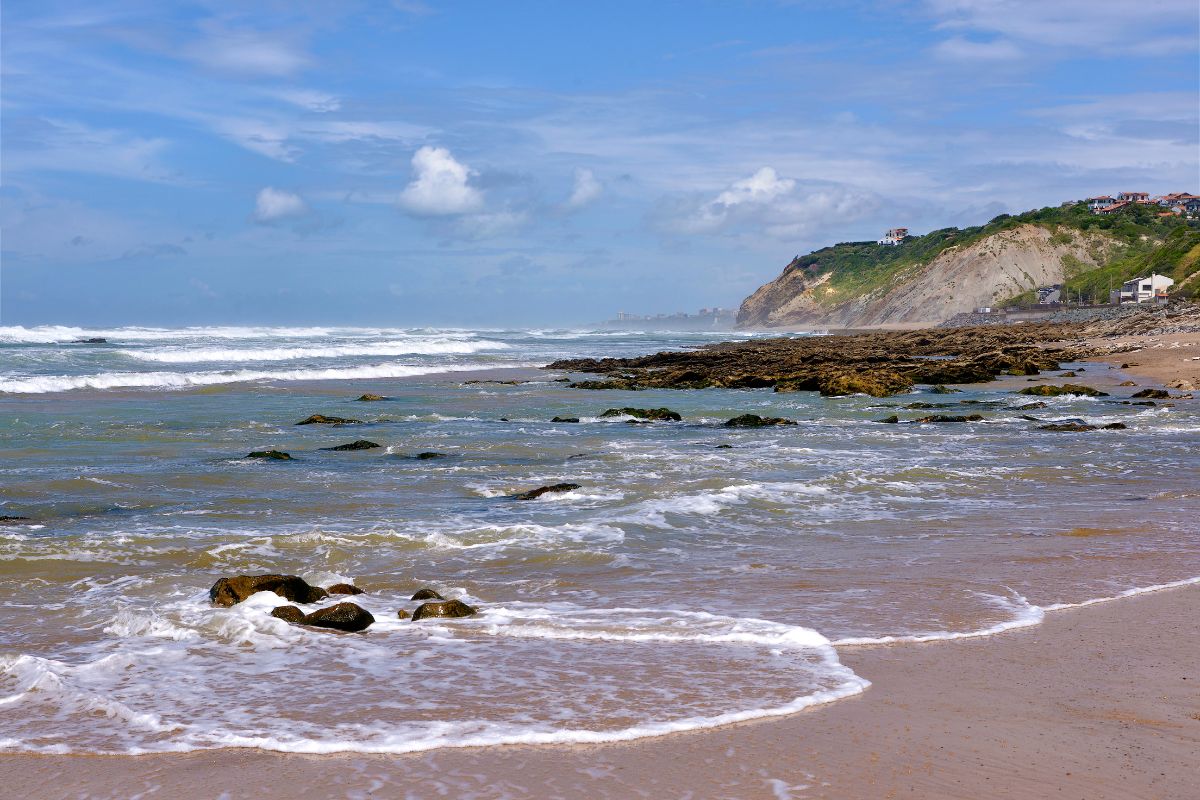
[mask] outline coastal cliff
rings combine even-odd
[[[1137,209],[1116,219],[1096,217],[1081,203],[1074,206],[1044,209],[1017,216],[1003,215],[980,227],[943,229],[890,246],[868,242],[843,243],[792,259],[779,277],[759,288],[740,305],[737,323],[742,328],[794,326],[843,327],[933,325],[978,307],[1033,302],[1037,288],[1061,285],[1070,296],[1106,301],[1110,289],[1149,270],[1174,278],[1173,296],[1192,297],[1200,287],[1200,228],[1182,219],[1159,217],[1155,209]]]

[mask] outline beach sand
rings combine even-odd
[[[1200,333],[1179,333],[1086,340],[1086,345],[1126,350],[1089,360],[1119,365],[1128,364],[1122,371],[1163,385],[1181,388],[1187,392],[1189,386],[1200,389]]]
[[[131,757],[1,756],[0,781],[26,798],[253,798],[285,796],[367,798],[962,798],[1178,799],[1196,796],[1200,772],[1200,584],[1047,614],[1043,624],[983,638],[840,649],[843,662],[874,683],[864,694],[784,718],[619,744],[450,750],[400,756],[307,756],[240,750]]]

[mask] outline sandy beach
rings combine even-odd
[[[985,638],[841,649],[842,659],[874,684],[862,695],[781,719],[615,745],[445,750],[410,756],[307,756],[231,750],[173,756],[113,757],[2,756],[0,778],[28,798],[223,797],[232,799],[299,794],[312,797],[505,798],[985,798],[1185,798],[1200,780],[1200,641],[1194,621],[1200,613],[1200,587],[1189,586],[1048,614],[1043,624]]]

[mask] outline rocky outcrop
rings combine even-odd
[[[600,414],[601,419],[622,416],[630,416],[640,420],[657,421],[682,421],[681,415],[667,408],[647,409],[629,407],[611,408]]]
[[[421,604],[412,614],[413,622],[426,618],[458,618],[472,616],[477,613],[476,609],[459,600],[455,600],[428,602]]]
[[[387,398],[381,395],[370,393],[366,393],[355,399],[360,402],[374,402],[387,400]]]
[[[573,417],[556,416],[552,418],[551,422],[556,423],[579,423],[581,418]]]
[[[871,370],[859,372],[825,373],[818,380],[818,391],[824,396],[844,396],[858,394],[864,394],[875,397],[885,397],[909,391],[913,385],[913,379],[890,370]]]
[[[286,452],[272,449],[263,451],[252,451],[244,457],[247,459],[272,460],[286,461],[294,460],[292,456]]]
[[[1065,384],[1058,386],[1047,384],[1022,388],[1018,393],[1023,395],[1044,396],[1079,395],[1077,396],[1101,397],[1108,396],[1108,394],[1088,386],[1076,384]]]
[[[294,424],[297,425],[324,424],[332,425],[353,424],[360,424],[361,420],[314,414]]]
[[[29,517],[10,515],[0,515],[0,525],[19,525],[30,524],[34,521]]]
[[[229,607],[241,602],[253,594],[262,591],[271,591],[289,601],[307,604],[326,598],[328,594],[324,589],[310,585],[300,577],[294,575],[265,574],[261,575],[243,575],[219,578],[209,590],[210,601],[216,606]]]
[[[796,425],[796,421],[780,417],[764,417],[753,414],[745,414],[732,418],[723,423],[725,427],[736,428],[756,428],[787,425]]]
[[[445,598],[436,591],[429,588],[422,588],[415,592],[410,599],[411,601],[432,600],[444,600]]]
[[[380,448],[382,445],[366,440],[358,440],[349,443],[331,447],[319,448],[325,451],[356,451]]]
[[[349,583],[338,583],[327,587],[326,591],[331,595],[353,595],[364,594],[363,590]]]
[[[1163,399],[1169,399],[1169,393],[1164,390],[1151,388],[1142,390],[1131,395],[1132,398]]]
[[[565,482],[544,486],[515,495],[515,499],[524,501],[536,499],[548,493],[562,493],[576,490],[581,488],[580,484]]]

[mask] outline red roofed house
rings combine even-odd
[[[1100,214],[1110,214],[1118,211],[1131,205],[1131,202],[1126,200],[1120,200],[1112,204],[1095,209],[1093,213]]]
[[[1117,197],[1117,201],[1138,202],[1144,202],[1149,200],[1149,194],[1145,192],[1120,192]]]
[[[1099,196],[1087,199],[1088,208],[1094,212],[1098,209],[1110,205],[1115,202],[1115,198],[1108,196]]]

